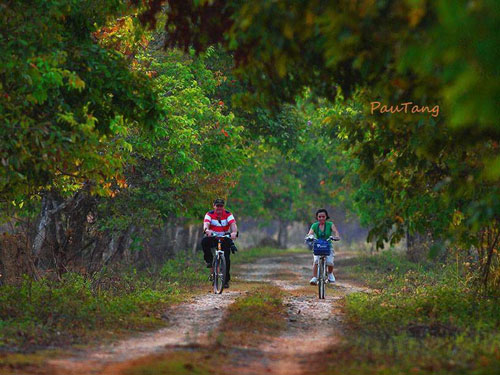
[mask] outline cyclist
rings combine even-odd
[[[212,248],[217,246],[217,237],[223,236],[227,232],[231,232],[231,238],[225,238],[222,243],[222,249],[223,249],[226,262],[226,278],[224,288],[229,288],[230,274],[230,253],[238,251],[233,241],[236,237],[238,231],[235,219],[232,213],[224,209],[225,201],[221,198],[216,198],[213,203],[213,210],[207,212],[204,218],[203,225],[204,238],[202,240],[202,247],[207,268],[212,268],[213,257]]]
[[[314,238],[327,240],[333,233],[335,237],[340,237],[337,229],[333,221],[326,221],[330,218],[326,209],[318,209],[315,216],[317,220],[311,227],[305,239],[310,240]],[[329,256],[327,256],[326,261],[328,268],[328,282],[335,282],[335,278],[333,274],[334,254],[333,245]],[[313,261],[313,276],[309,283],[312,285],[316,285],[318,280],[317,275],[319,256],[314,256]],[[312,242],[308,241],[308,245],[312,247]]]

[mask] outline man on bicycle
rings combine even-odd
[[[237,235],[237,227],[235,219],[232,213],[224,209],[225,202],[224,199],[218,198],[213,203],[213,210],[206,213],[203,223],[203,231],[205,235],[201,242],[204,254],[204,259],[208,268],[212,268],[213,257],[212,248],[217,246],[217,237],[222,237],[225,233],[230,232],[231,234],[231,238],[224,238],[222,245],[227,266],[225,283],[224,288],[229,288],[230,272],[230,253],[238,251],[233,241]]]
[[[326,221],[330,218],[326,209],[319,209],[316,213],[316,217],[317,221],[312,225],[307,235],[306,239],[310,239],[314,238],[327,240],[333,233],[335,237],[340,238],[339,233],[335,225],[332,221]],[[328,267],[328,282],[335,282],[335,278],[333,274],[333,268],[334,258],[333,245],[330,254],[326,259],[326,263]],[[313,261],[313,276],[310,282],[311,285],[315,285],[318,282],[317,275],[319,256],[314,256]]]

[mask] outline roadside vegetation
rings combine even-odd
[[[356,293],[347,296],[345,302],[346,321],[348,325],[343,344],[332,349],[329,355],[332,365],[327,369],[329,374],[477,374],[494,374],[500,367],[500,295],[497,290],[488,294],[478,293],[477,285],[471,282],[467,266],[460,260],[438,265],[433,262],[412,263],[401,254],[385,251],[380,254],[345,260],[345,271],[352,277],[363,280],[374,289],[372,293]]]
[[[59,280],[48,277],[35,281],[26,276],[20,285],[4,285],[0,287],[0,350],[6,352],[0,355],[0,372],[8,374],[31,373],[44,374],[44,364],[49,358],[59,357],[76,346],[106,342],[136,332],[158,328],[167,324],[163,314],[168,306],[185,300],[194,294],[207,292],[208,274],[199,252],[196,256],[179,254],[154,271],[119,268],[102,269],[99,273],[85,276],[77,273],[67,273]],[[218,342],[224,341],[224,347],[235,344],[240,337],[247,337],[247,341],[255,338],[257,334],[268,334],[277,332],[285,326],[278,318],[283,315],[282,295],[278,288],[258,288],[255,283],[236,282],[234,287],[251,290],[230,307],[231,313],[224,325],[225,329],[216,333]],[[194,354],[178,352],[150,360],[136,362],[126,374],[156,374],[160,371],[177,374],[188,373],[203,374],[217,366],[216,362],[201,358],[198,364],[194,365],[189,360]],[[285,254],[288,250],[269,248],[254,248],[237,252],[239,263],[263,257]]]
[[[168,305],[182,300],[196,291],[207,279],[202,263],[198,258],[179,256],[168,261],[156,273],[151,273],[146,270],[138,271],[134,269],[104,269],[92,276],[85,276],[75,273],[65,273],[60,281],[45,277],[37,282],[27,277],[17,286],[5,285],[0,287],[0,348],[8,348],[12,350],[30,351],[42,347],[59,347],[68,345],[85,343],[97,337],[102,339],[113,334],[154,328],[165,324],[162,315]]]
[[[167,306],[184,300],[194,293],[206,292],[208,284],[208,272],[203,263],[201,252],[195,256],[181,253],[153,271],[146,269],[139,270],[129,267],[121,267],[105,268],[92,275],[73,272],[63,274],[62,279],[55,279],[53,273],[37,281],[26,276],[19,285],[0,285],[0,349],[4,348],[24,352],[46,347],[55,348],[70,345],[87,343],[97,336],[101,339],[126,332],[151,329],[165,324],[162,315]],[[239,251],[232,258],[234,264],[245,263],[259,258],[284,254],[290,251],[300,251],[271,248],[253,248]],[[259,301],[263,300],[267,301],[268,295],[256,295],[252,294],[247,298],[256,303],[254,310],[259,309],[263,306]],[[274,293],[275,298],[279,298],[274,288],[265,293]],[[244,304],[247,299],[237,302]]]

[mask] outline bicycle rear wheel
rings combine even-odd
[[[214,293],[217,294],[221,294],[223,290],[226,277],[226,263],[224,255],[221,254],[216,256],[214,267]]]
[[[326,281],[325,276],[325,260],[321,258],[319,261],[318,270],[318,289],[319,299],[324,299],[325,297],[325,285]]]

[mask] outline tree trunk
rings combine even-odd
[[[483,283],[485,288],[489,287],[488,286],[488,278],[490,273],[490,269],[493,256],[493,252],[495,251],[500,234],[500,230],[499,229],[494,237],[493,243],[492,243],[489,247],[485,264],[483,270]]]
[[[425,259],[429,252],[431,240],[428,235],[422,235],[418,233],[410,234],[407,230],[406,235],[407,258],[411,261],[417,263]]]
[[[46,237],[46,231],[49,224],[50,217],[49,210],[49,201],[48,194],[43,194],[42,199],[42,206],[41,210],[39,223],[37,227],[37,230],[34,237],[32,249],[32,253],[35,258],[39,257],[42,247]]]
[[[278,241],[280,247],[285,249],[287,248],[288,240],[288,222],[283,220],[279,220],[279,224]]]
[[[192,254],[195,255],[198,247],[198,242],[200,237],[200,233],[201,231],[198,227],[197,225],[192,225],[194,233],[194,240],[192,246]]]

